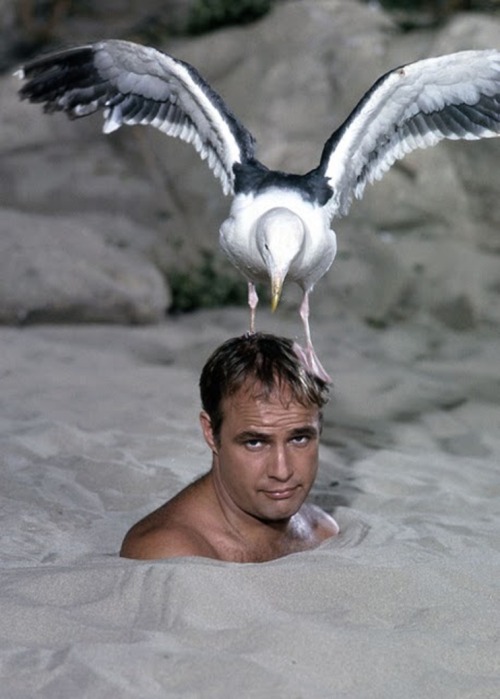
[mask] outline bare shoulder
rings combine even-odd
[[[183,526],[158,526],[142,531],[133,527],[126,535],[120,551],[121,557],[143,560],[154,560],[187,556],[194,556],[215,557],[215,553],[210,545],[195,531]]]
[[[216,557],[215,551],[203,533],[203,478],[183,490],[179,494],[156,510],[145,517],[134,525],[125,536],[120,552],[120,556],[135,559],[159,559],[186,556],[193,556]]]
[[[339,525],[333,517],[319,507],[310,503],[306,503],[302,508],[302,512],[313,532],[319,541],[338,535],[340,530]]]

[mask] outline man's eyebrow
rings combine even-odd
[[[296,428],[291,432],[292,436],[298,436],[296,435],[314,437],[318,435],[320,431],[316,427],[309,425],[304,425],[306,426]]]
[[[318,434],[319,431],[317,427],[314,427],[314,425],[305,425],[302,427],[296,427],[292,430],[292,434],[306,434],[313,435]]]
[[[252,440],[257,440],[255,439],[263,440],[270,436],[265,433],[254,430],[246,430],[237,434],[237,439],[241,441]]]
[[[263,432],[256,430],[246,430],[236,434],[236,439],[241,442],[251,440],[268,441],[271,437],[267,432]],[[306,425],[292,429],[290,435],[292,438],[298,436],[317,437],[319,434],[319,429],[311,425]]]

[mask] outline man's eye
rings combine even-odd
[[[245,441],[245,446],[250,449],[257,449],[261,447],[263,443],[261,440],[257,439],[250,439]]]
[[[298,435],[294,437],[293,436],[292,442],[297,445],[299,445],[299,446],[308,444],[310,440],[311,439],[309,435]]]

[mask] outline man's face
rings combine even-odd
[[[255,384],[245,385],[235,394],[223,400],[222,407],[223,420],[218,440],[214,440],[208,417],[202,415],[202,424],[207,441],[214,454],[214,479],[229,506],[261,520],[276,521],[291,517],[299,510],[314,482],[317,473],[320,425],[320,414],[317,406],[306,407],[293,401],[288,388],[265,398]]]

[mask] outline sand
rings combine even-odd
[[[320,472],[312,498],[334,513],[342,527],[341,535],[315,550],[263,564],[231,564],[197,558],[152,562],[125,561],[117,556],[122,537],[130,525],[208,468],[210,460],[198,426],[197,376],[205,359],[219,342],[244,330],[248,318],[242,308],[174,318],[157,327],[77,326],[40,326],[0,329],[0,429],[2,468],[0,472],[0,696],[5,699],[88,697],[92,699],[214,698],[311,699],[495,698],[500,696],[500,381],[500,342],[493,331],[454,334],[427,323],[378,331],[344,318],[315,324],[318,353],[335,380],[334,397],[326,412]],[[261,314],[260,327],[292,335],[298,330],[296,316]]]

